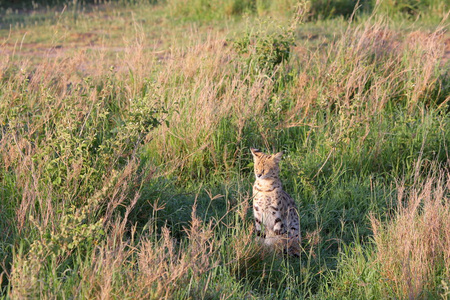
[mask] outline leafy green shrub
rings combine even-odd
[[[270,33],[265,30],[260,30],[256,32],[248,32],[244,34],[244,36],[233,41],[233,48],[243,59],[247,67],[252,70],[257,71],[267,70],[268,72],[272,72],[276,67],[289,59],[291,52],[291,47],[295,45],[293,30],[283,28],[278,32],[274,32]]]
[[[125,129],[126,135],[134,137],[134,143],[138,137],[141,139],[147,134],[162,123],[163,119],[162,115],[168,113],[163,104],[155,93],[155,90],[159,88],[151,82],[146,82],[140,95],[130,101],[130,107],[126,122],[124,129]],[[164,121],[167,127],[169,125],[168,121]]]

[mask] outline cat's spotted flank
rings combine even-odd
[[[251,152],[254,160],[254,168],[256,179],[253,188],[253,209],[255,221],[256,234],[261,237],[265,244],[277,248],[281,247],[290,254],[296,256],[300,256],[300,226],[298,212],[294,201],[291,196],[284,191],[279,176],[279,163],[283,154],[282,152],[271,155],[266,154],[257,149],[251,148]]]

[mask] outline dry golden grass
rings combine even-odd
[[[395,293],[401,297],[412,299],[426,298],[424,290],[434,290],[441,282],[436,282],[436,277],[449,278],[450,274],[450,205],[448,194],[450,186],[448,174],[441,174],[441,176],[428,178],[424,184],[416,187],[405,189],[404,185],[399,185],[398,201],[399,205],[391,220],[384,224],[372,216],[371,221],[376,247],[376,260],[379,265],[382,275],[387,281],[388,285],[395,289]]]

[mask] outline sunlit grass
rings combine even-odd
[[[277,8],[258,1],[258,7],[214,17],[223,7],[209,16],[178,12],[180,1],[170,1],[165,5],[118,3],[42,10],[42,19],[21,14],[2,16],[2,26],[10,21],[11,29],[1,29],[0,84],[0,232],[0,279],[3,296],[15,298],[191,298],[328,298],[438,297],[448,294],[447,191],[449,125],[449,65],[446,57],[447,23],[432,18],[413,22],[406,17],[398,21],[380,14],[361,14],[352,21],[342,18],[311,18],[309,7],[284,14]],[[294,197],[300,210],[303,253],[299,260],[281,256],[261,247],[254,239],[251,207],[252,163],[248,147],[257,147],[269,151],[287,151],[280,170],[285,189]],[[430,233],[424,223],[443,228]]]

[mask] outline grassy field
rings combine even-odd
[[[117,299],[446,299],[450,298],[450,106],[450,63],[449,6],[447,1],[362,1],[354,12],[355,1],[233,0],[170,0],[162,1],[126,1],[94,3],[54,1],[52,6],[31,1],[8,7],[0,1],[0,298]],[[250,146],[269,152],[285,150],[280,172],[284,186],[296,201],[301,219],[302,258],[285,257],[261,248],[254,238],[253,229],[251,188],[254,178]]]

